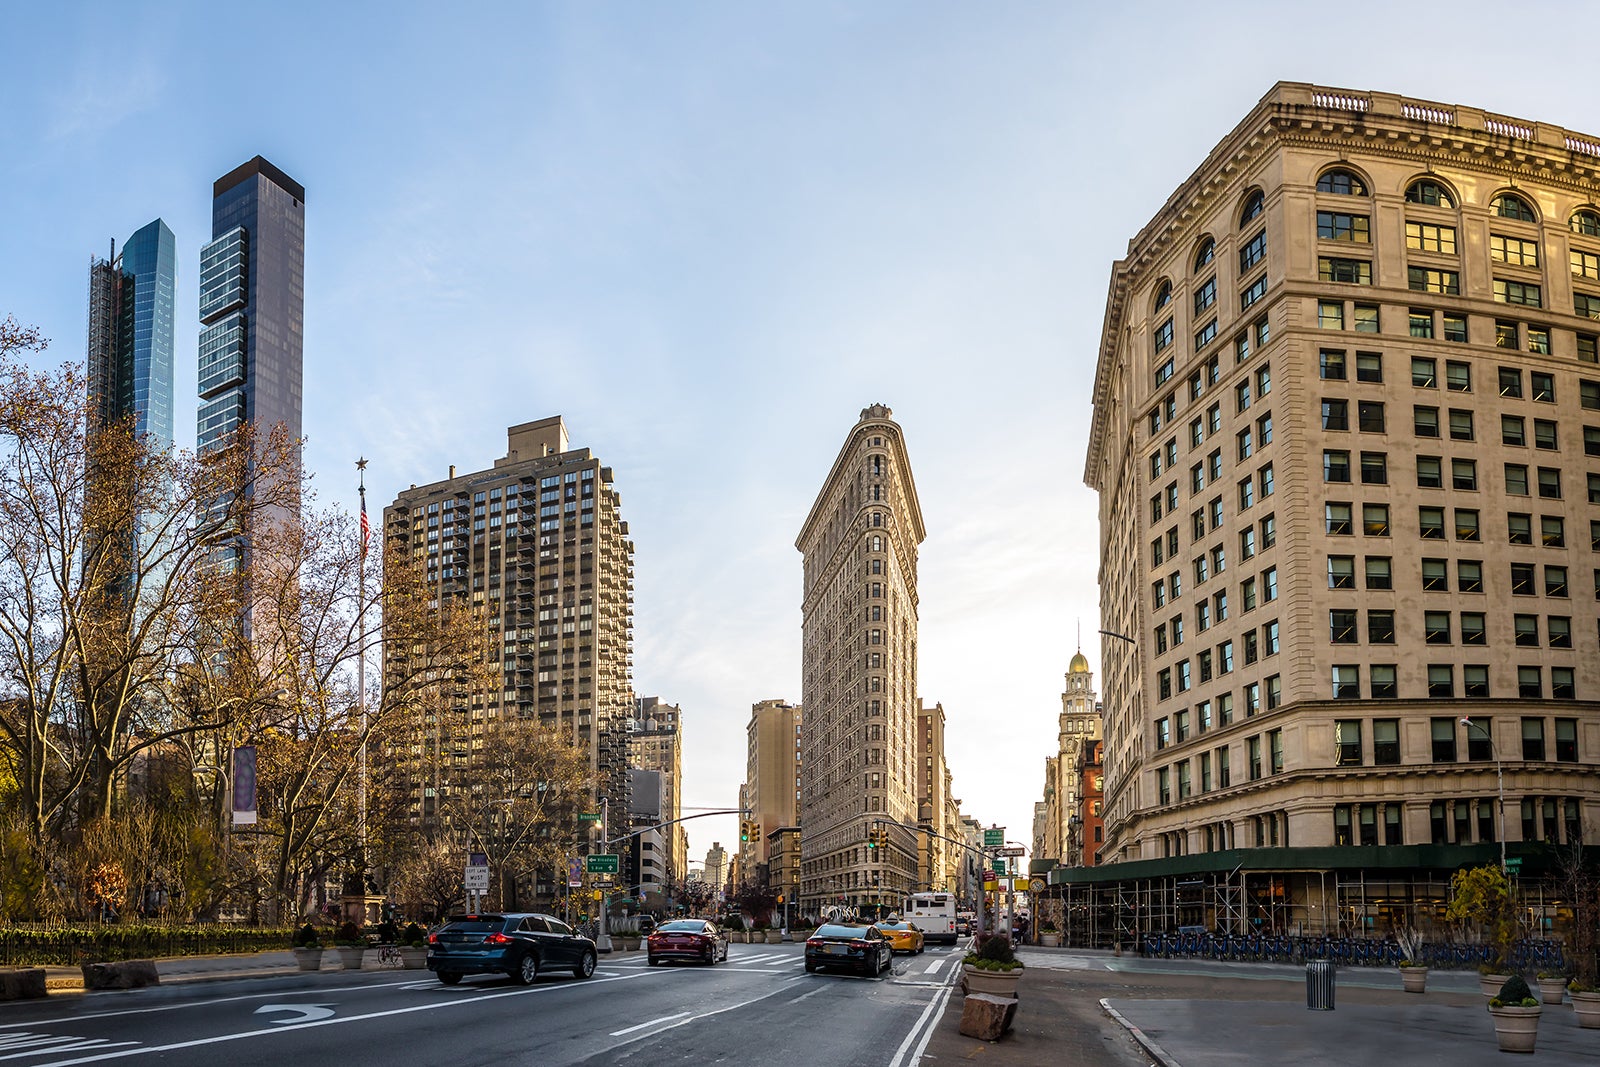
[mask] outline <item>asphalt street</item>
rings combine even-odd
[[[893,973],[879,978],[804,973],[800,944],[732,946],[726,964],[648,967],[643,953],[612,955],[587,982],[563,975],[543,976],[529,988],[487,975],[447,988],[426,971],[322,971],[258,982],[205,983],[13,1004],[0,1013],[0,1062],[26,1067],[128,1062],[239,1067],[300,1061],[337,1062],[350,1067],[394,1067],[411,1064],[506,1065],[763,1063],[764,1067],[817,1064],[904,1067],[914,1061],[940,1017],[960,965],[955,949],[932,947],[921,956],[896,956]]]

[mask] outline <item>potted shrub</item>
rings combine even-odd
[[[1053,920],[1045,919],[1040,924],[1040,932],[1041,942],[1044,947],[1060,947],[1062,938]]]
[[[1424,994],[1429,966],[1420,957],[1420,934],[1413,928],[1406,926],[1396,930],[1396,938],[1402,957],[1398,964],[1404,992]]]
[[[367,947],[367,941],[359,926],[352,921],[347,920],[338,927],[335,936],[335,947],[340,959],[342,967],[347,970],[361,970],[363,956]]]
[[[400,935],[400,951],[403,969],[422,969],[426,966],[427,950],[427,933],[419,924],[412,922],[407,925]]]
[[[1024,969],[1023,963],[1016,959],[1010,939],[1003,934],[992,934],[983,939],[974,952],[968,954],[963,961],[965,991],[971,993],[989,993],[1014,997]]]
[[[1533,1053],[1541,1007],[1520,975],[1513,975],[1503,983],[1496,996],[1490,999],[1488,1009],[1493,1019],[1500,1051]]]
[[[321,966],[323,948],[316,930],[312,924],[306,923],[293,934],[291,946],[298,968],[303,971],[319,970]]]
[[[1452,922],[1471,922],[1483,929],[1493,952],[1491,961],[1479,967],[1480,987],[1486,997],[1494,997],[1511,974],[1510,956],[1517,932],[1517,924],[1509,879],[1499,865],[1486,865],[1456,871],[1451,882],[1452,898],[1445,914]]]

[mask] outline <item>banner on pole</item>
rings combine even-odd
[[[239,746],[234,749],[232,757],[233,766],[232,785],[232,822],[233,826],[252,825],[257,822],[257,749],[253,746]]]

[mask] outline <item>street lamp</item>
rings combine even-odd
[[[1498,833],[1500,847],[1502,876],[1507,875],[1507,851],[1505,827],[1505,805],[1502,764],[1491,732],[1486,726],[1472,722],[1470,716],[1463,716],[1459,721],[1468,731],[1470,743],[1470,731],[1476,725],[1489,744],[1492,756],[1495,761],[1497,780],[1499,824]]]

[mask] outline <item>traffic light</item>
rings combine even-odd
[[[879,832],[876,826],[869,826],[866,845],[869,850],[875,850],[879,844]]]
[[[756,825],[755,821],[742,819],[740,825],[740,839],[741,843],[746,843],[752,840],[756,830]]]

